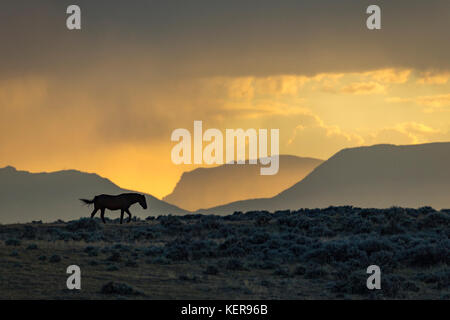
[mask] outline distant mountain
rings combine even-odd
[[[398,146],[394,145],[376,145],[368,147],[360,147],[341,150],[314,170],[305,178],[290,188],[271,198],[249,200],[236,202],[206,210],[199,210],[198,213],[230,214],[236,211],[292,209],[305,208],[323,208],[332,205],[350,205],[362,207],[371,207],[384,208],[392,206],[414,207],[431,206],[437,209],[450,208],[450,142],[415,145]]]
[[[227,164],[211,168],[199,168],[192,171],[183,173],[179,181],[171,194],[163,198],[163,200],[185,209],[193,211],[202,208],[207,208],[239,200],[263,197],[270,197],[275,195],[291,186],[303,178],[322,162],[322,160],[311,158],[304,158],[287,155],[280,155],[279,172],[275,175],[260,175],[260,164],[252,165],[227,165]]]
[[[131,191],[122,189],[110,181],[97,175],[71,170],[48,173],[31,173],[23,171],[18,171],[12,167],[0,168],[0,223],[29,222],[33,220],[52,221],[59,219],[67,220],[90,216],[92,209],[81,204],[78,198],[87,198],[91,199],[97,194],[118,194]],[[146,195],[148,207],[145,211],[137,204],[130,209],[132,214],[143,217],[167,214],[179,215],[189,213],[184,210],[164,202],[150,195]],[[120,216],[120,211],[107,211],[105,217],[116,218]]]

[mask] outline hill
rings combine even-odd
[[[28,222],[35,220],[52,221],[60,219],[67,220],[89,216],[92,210],[82,205],[78,198],[87,198],[91,199],[97,194],[118,194],[131,191],[121,188],[110,181],[95,174],[86,173],[74,170],[70,170],[47,173],[32,173],[24,171],[19,171],[10,166],[0,169],[0,223]],[[164,214],[186,214],[186,211],[162,201],[150,195],[146,195],[149,209],[144,210],[138,205],[133,206],[131,210],[132,214],[142,217],[153,216]],[[121,213],[108,211],[106,217],[115,218]]]
[[[316,167],[322,163],[322,160],[311,158],[305,158],[287,155],[280,155],[280,161],[279,172],[275,175],[260,175],[260,164],[254,165],[223,165],[211,168],[199,168],[192,171],[183,173],[179,181],[171,194],[163,198],[163,200],[185,209],[193,211],[202,208],[207,208],[224,204],[240,200],[265,197],[271,197],[288,188],[303,178],[308,174]]]
[[[429,206],[436,208],[450,208],[450,142],[415,145],[398,146],[394,145],[378,145],[345,149],[340,151],[319,166],[301,181],[274,197],[235,202],[227,205],[199,211],[201,213],[227,214],[235,211],[292,209],[305,208],[324,208],[329,206],[350,205],[361,207],[385,208],[392,206],[414,207]]]

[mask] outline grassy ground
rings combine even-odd
[[[401,211],[398,218],[387,211],[365,213],[353,208],[338,208],[330,212],[287,212],[275,214],[255,213],[219,217],[209,216],[163,217],[146,221],[135,221],[123,225],[110,221],[104,226],[97,220],[84,219],[67,223],[6,225],[0,227],[0,299],[266,299],[446,299],[450,298],[448,256],[449,214],[445,212],[431,212]],[[366,289],[366,267],[375,263],[382,268],[382,290],[375,292]],[[67,290],[66,285],[66,267],[77,264],[81,269],[82,290]],[[112,281],[116,284],[126,284],[125,290],[118,287],[112,292],[102,292],[102,287]],[[362,228],[364,221],[370,221],[369,230]],[[370,215],[377,215],[377,219],[372,219]]]

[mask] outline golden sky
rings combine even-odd
[[[203,128],[280,128],[280,153],[326,159],[342,148],[382,143],[407,144],[450,140],[450,66],[448,37],[450,6],[448,1],[414,2],[417,6],[405,6],[412,1],[381,2],[383,29],[377,32],[365,29],[365,8],[369,2],[333,1],[200,1],[189,4],[179,1],[138,1],[128,5],[126,1],[113,4],[108,1],[79,1],[84,19],[82,31],[65,30],[65,6],[71,3],[45,1],[35,4],[19,0],[5,6],[0,15],[0,39],[3,47],[0,54],[0,166],[10,165],[33,172],[72,169],[97,173],[110,179],[122,187],[145,192],[161,197],[170,193],[183,171],[192,170],[193,166],[171,164],[170,152],[175,143],[170,141],[171,132],[179,127],[193,130],[193,120],[203,120]]]

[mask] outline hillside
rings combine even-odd
[[[66,220],[89,216],[92,209],[82,205],[78,198],[87,198],[91,199],[97,194],[118,194],[131,191],[120,188],[109,180],[96,175],[72,170],[61,171],[49,173],[32,173],[24,171],[19,171],[12,167],[0,168],[0,223],[29,222],[33,220],[52,221],[60,219]],[[186,214],[186,211],[164,202],[150,195],[146,195],[149,209],[144,210],[138,205],[133,206],[131,210],[132,214],[142,217],[153,216],[161,214]],[[117,218],[120,212],[107,211],[106,217]]]
[[[260,164],[254,165],[223,165],[211,168],[199,168],[192,171],[183,173],[179,181],[171,194],[163,198],[163,200],[185,209],[193,211],[202,208],[207,208],[240,200],[265,197],[271,197],[288,188],[303,178],[322,162],[322,160],[311,158],[305,158],[287,155],[281,155],[279,171],[275,176],[260,175]]]
[[[306,177],[290,188],[271,198],[242,201],[231,203],[227,205],[199,211],[201,213],[227,214],[236,211],[289,209],[325,207],[332,205],[352,205],[360,207],[367,207],[384,208],[394,206],[412,207],[431,206],[435,208],[450,208],[450,202],[450,143],[431,143],[429,144],[399,146],[393,145],[378,145],[345,149],[337,153],[314,170]]]

